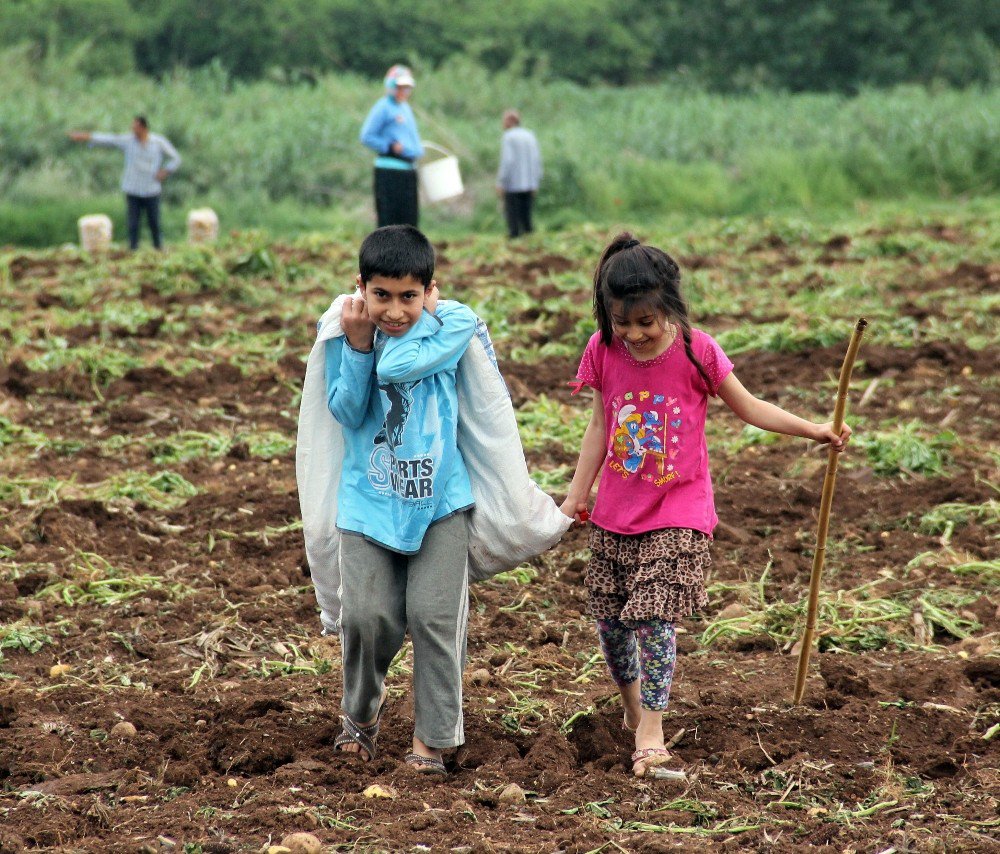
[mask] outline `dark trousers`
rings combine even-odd
[[[513,238],[533,231],[532,220],[532,208],[534,197],[534,193],[530,191],[522,192],[504,192],[504,207],[509,236]]]
[[[159,249],[162,245],[159,210],[160,200],[160,195],[145,197],[126,194],[127,208],[127,229],[130,248],[134,250],[138,247],[141,215],[145,211],[152,236],[153,246]]]
[[[378,227],[397,224],[407,224],[417,227],[419,214],[417,171],[410,169],[385,169],[375,168],[374,173],[374,189]]]

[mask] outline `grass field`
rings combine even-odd
[[[869,320],[847,413],[857,434],[841,466],[820,609],[819,640],[802,707],[789,704],[825,456],[800,441],[767,436],[711,406],[708,436],[719,514],[707,613],[684,623],[667,733],[688,783],[634,781],[628,774],[629,745],[584,605],[585,531],[574,530],[550,554],[473,590],[466,688],[466,746],[448,757],[449,777],[438,783],[411,774],[402,762],[412,727],[409,646],[392,666],[380,756],[370,765],[343,761],[331,748],[339,725],[340,665],[337,641],[322,637],[305,565],[294,477],[294,435],[303,369],[317,316],[354,276],[356,237],[352,229],[279,241],[244,232],[218,245],[90,258],[72,248],[0,254],[0,850],[251,852],[301,830],[320,838],[324,851],[643,852],[741,847],[751,851],[987,851],[997,831],[1000,700],[998,292],[999,202],[987,197],[968,205],[880,206],[824,215],[645,220],[637,232],[679,258],[695,323],[722,342],[748,389],[810,418],[828,417],[846,342],[859,315]],[[535,478],[555,496],[567,488],[589,406],[565,387],[593,325],[589,312],[591,267],[612,230],[581,225],[512,245],[493,235],[437,239],[441,291],[470,303],[490,322]]]
[[[467,61],[452,61],[434,72],[421,72],[414,103],[423,136],[455,151],[461,159],[467,192],[457,203],[426,210],[424,225],[439,235],[501,230],[492,184],[498,158],[501,110],[517,105],[541,141],[547,173],[539,201],[540,222],[549,229],[590,222],[682,216],[845,213],[859,200],[964,199],[1000,192],[1000,90],[931,91],[915,87],[865,92],[856,97],[764,92],[742,96],[719,96],[673,84],[624,89],[529,80],[510,74],[490,75]],[[76,239],[73,224],[81,212],[100,210],[120,218],[122,203],[115,195],[121,169],[119,154],[72,145],[64,138],[67,129],[126,129],[134,113],[142,112],[175,143],[184,158],[183,169],[167,184],[165,212],[168,236],[179,237],[187,208],[210,205],[220,213],[223,228],[260,228],[284,237],[371,221],[371,156],[356,140],[362,120],[381,90],[369,81],[345,75],[321,77],[314,86],[234,82],[217,69],[178,73],[159,82],[141,76],[85,80],[69,64],[36,64],[13,49],[2,55],[8,87],[19,95],[0,104],[0,244],[51,246]]]

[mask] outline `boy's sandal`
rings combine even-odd
[[[334,742],[334,749],[340,752],[343,746],[353,743],[358,745],[361,751],[365,753],[364,761],[369,762],[375,758],[377,753],[377,741],[382,714],[386,704],[388,694],[384,693],[374,722],[366,726],[360,726],[347,715],[341,715],[342,731],[336,738]]]
[[[447,775],[447,770],[443,762],[439,759],[419,755],[414,753],[410,753],[405,756],[404,760],[405,764],[409,766],[419,773],[434,775]]]
[[[678,780],[686,780],[686,773],[661,767],[672,759],[670,752],[663,748],[648,748],[635,751],[631,757],[634,774],[638,763],[643,762],[643,773],[634,775],[643,778]]]

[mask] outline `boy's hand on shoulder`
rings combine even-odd
[[[365,300],[360,297],[348,297],[344,304],[341,319],[341,326],[351,347],[357,351],[369,352],[373,349],[374,343],[375,324],[370,319]]]
[[[851,435],[853,431],[846,423],[842,424],[841,431],[839,435],[834,431],[834,426],[833,421],[821,424],[816,424],[816,433],[813,438],[818,442],[824,444],[829,444],[835,451],[839,453],[844,451]]]
[[[425,291],[424,308],[427,312],[433,315],[435,314],[440,297],[440,293],[438,288],[436,282],[432,281],[431,286]]]

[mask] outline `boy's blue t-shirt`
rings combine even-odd
[[[338,496],[337,525],[341,531],[359,534],[394,551],[409,555],[419,551],[426,529],[433,522],[474,505],[468,472],[457,446],[458,407],[455,370],[476,329],[477,318],[469,307],[454,301],[440,301],[434,316],[425,311],[417,323],[398,339],[377,333],[373,352],[361,353],[348,346],[345,335],[326,341],[325,360],[328,408],[343,428],[345,451]]]

